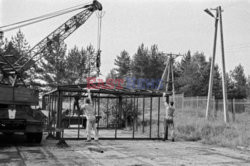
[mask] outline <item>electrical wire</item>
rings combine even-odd
[[[52,18],[69,13],[86,7],[89,3],[86,3],[79,5],[64,9],[54,12],[50,13],[37,17],[22,21],[14,23],[0,27],[1,31],[6,32],[6,31],[10,31],[16,29],[33,24],[39,22]],[[2,28],[6,28],[8,29],[3,29],[2,31]],[[7,28],[7,27],[11,27],[12,28]],[[25,24],[22,23],[27,23]],[[18,25],[16,26],[13,25]],[[80,6],[82,7],[79,7]],[[12,27],[13,26],[15,27]]]
[[[226,45],[226,46],[231,48],[232,47],[239,47],[250,46],[250,43],[247,42],[245,43],[234,44]]]
[[[10,30],[18,29],[22,27],[30,25],[36,23],[49,19],[62,15],[75,11],[76,10],[73,10],[69,11],[62,13],[52,16],[38,20],[32,22],[17,26],[7,29],[3,30],[3,32],[12,31]]]
[[[246,45],[244,46],[232,47],[228,47],[228,50],[234,50],[241,49],[250,48],[250,45]]]
[[[3,28],[19,24],[27,22],[38,19],[45,17],[46,17],[56,14],[60,12],[65,12],[63,11],[69,10],[80,6],[78,5],[76,6],[64,9],[50,13],[46,14],[36,17],[22,21],[14,23],[8,25],[2,26],[0,28]]]

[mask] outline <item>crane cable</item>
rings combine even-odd
[[[45,14],[44,15],[33,18],[18,22],[3,26],[0,27],[0,30],[3,32],[5,32],[20,28],[26,26],[36,23],[52,18],[69,13],[80,9],[85,8],[85,6],[91,4],[89,3],[86,3],[82,4],[68,8],[56,11],[51,13]],[[7,29],[3,29],[6,28],[8,28]],[[6,27],[11,27],[9,28]],[[80,6],[82,7],[79,7]],[[16,25],[18,26],[15,26]]]
[[[102,21],[102,17],[103,17],[105,13],[103,11],[99,11],[98,13],[97,11],[98,23],[98,28],[97,35],[98,33],[97,40],[97,50],[100,50],[101,40],[101,35]]]
[[[100,46],[101,44],[101,33],[102,23],[102,19],[105,13],[102,11],[100,11],[96,13],[98,19],[98,23],[97,38],[97,54],[96,61],[97,73],[98,77],[100,73],[101,58],[100,56],[101,54]]]

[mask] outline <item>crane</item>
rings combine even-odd
[[[53,14],[47,14],[42,16],[12,24],[0,27],[0,38],[3,37],[3,33],[21,27],[47,19],[49,19],[75,10],[84,9],[78,13],[73,16],[60,26],[48,35],[32,48],[29,50],[28,54],[20,56],[20,58],[13,59],[14,55],[8,55],[0,53],[0,83],[3,76],[4,81],[8,82],[7,85],[0,84],[0,110],[1,114],[0,119],[0,133],[7,133],[23,132],[29,142],[33,142],[40,143],[42,139],[43,133],[44,121],[43,116],[35,116],[43,114],[39,111],[41,110],[34,109],[30,106],[38,105],[39,99],[38,91],[27,87],[22,76],[24,72],[30,70],[33,64],[40,60],[44,55],[49,54],[53,43],[56,42],[60,43],[68,37],[77,29],[86,22],[91,15],[97,10],[102,11],[102,5],[98,1],[94,0],[91,4],[84,5],[79,7],[75,9],[72,8],[65,10],[58,11]],[[26,87],[19,86],[18,81],[21,81]],[[100,56],[100,50],[98,50],[98,56]]]
[[[88,20],[88,18],[97,10],[102,11],[102,4],[97,1],[98,0],[93,0],[92,4],[88,4],[76,9],[84,9],[84,10],[76,14],[69,19],[44,38],[38,43],[30,49],[27,56],[22,56],[18,59],[11,63],[8,58],[14,55],[4,55],[0,53],[0,70],[2,73],[4,79],[5,79],[14,86],[19,79],[25,86],[25,82],[22,78],[22,73],[27,70],[31,68],[33,64],[40,60],[43,56],[50,53],[48,48],[55,42],[59,43],[63,41]],[[3,32],[14,29],[16,27],[7,29],[5,28],[9,26],[2,26],[3,30],[0,29],[0,38],[3,37]],[[58,13],[54,16],[48,15],[44,15],[48,18],[38,17],[41,21],[47,19],[60,15]],[[97,62],[99,62],[100,56],[100,50],[98,50]],[[28,20],[35,22],[33,23],[39,22],[35,18]],[[10,25],[17,25],[15,24],[26,22],[24,21],[16,23]],[[22,25],[25,26],[30,24],[28,23]],[[97,67],[101,67],[98,64]],[[70,12],[73,10],[69,10]]]

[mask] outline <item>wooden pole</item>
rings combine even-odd
[[[152,122],[152,97],[150,97],[150,126],[149,137],[151,138]]]
[[[106,121],[107,127],[108,129],[108,125],[109,111],[108,107],[109,105],[109,98],[107,98],[107,107],[106,105],[107,109],[106,115],[107,117]]]
[[[213,54],[211,62],[210,73],[209,85],[208,96],[207,102],[206,113],[206,119],[209,119],[209,108],[212,96],[213,83],[214,69],[215,58],[216,52],[216,45],[217,37],[218,21],[218,8],[216,11],[215,25],[214,40],[213,50]]]
[[[145,106],[145,97],[143,97],[143,116],[142,129],[143,134],[144,132],[144,120]]]
[[[172,81],[172,86],[173,100],[174,104],[176,102],[175,99],[175,91],[174,78],[174,73],[173,62],[174,64],[173,60],[175,59],[172,58],[172,54],[170,55],[171,61],[170,65],[171,69]]]
[[[135,102],[135,96],[133,96],[133,128],[132,137],[134,140],[135,132],[135,117],[136,119],[135,115],[135,111],[136,107]]]
[[[136,131],[138,131],[138,115],[139,109],[138,96],[136,100],[138,101],[136,101],[137,105],[136,114]]]
[[[168,92],[168,88],[169,88],[169,80],[170,80],[170,67],[171,65],[170,64],[171,62],[170,61],[171,61],[171,56],[170,56],[169,62],[167,67],[168,69],[167,70],[166,94]],[[171,55],[171,54],[170,54]]]
[[[227,123],[229,121],[228,116],[228,108],[227,101],[228,103],[227,98],[227,88],[226,75],[225,62],[224,45],[223,32],[222,17],[222,13],[221,6],[219,6],[217,10],[219,11],[220,27],[221,43],[222,59],[222,77],[223,99],[224,118],[224,121]]]
[[[167,59],[166,66],[165,68],[162,76],[159,84],[157,90],[160,90],[161,85],[164,79],[167,72],[168,72],[169,60],[170,59]]]
[[[158,126],[157,131],[157,137],[160,138],[159,132],[160,128],[160,101],[161,97],[158,97],[158,117],[157,128]]]
[[[48,95],[48,113],[49,111],[48,116],[48,125],[49,127],[47,128],[51,129],[53,124],[52,117],[52,99],[51,95]]]
[[[97,108],[97,103],[96,105],[97,101],[95,97],[94,102],[95,115],[97,111],[96,112]]]
[[[55,101],[55,96],[53,95],[51,96],[52,104],[52,116],[53,122],[52,120],[52,125],[54,129],[56,128],[57,117],[55,116],[56,114],[55,115],[56,110]],[[53,131],[53,135],[55,135],[55,130]]]
[[[163,141],[168,140],[168,125],[166,123],[166,119],[164,122],[164,134]],[[166,99],[165,99],[168,104],[169,102],[169,96],[166,96]],[[165,109],[165,111],[166,111],[166,110]],[[165,114],[165,116],[166,116],[166,115]]]
[[[117,138],[117,134],[118,120],[118,108],[119,110],[118,105],[119,103],[118,99],[114,99],[116,100],[116,105],[115,109],[116,113],[115,112],[116,117],[115,128],[115,140]]]
[[[118,107],[119,111],[118,109],[118,115],[121,120],[122,118],[122,113],[123,115],[122,110],[122,96],[119,96],[118,101],[118,105],[119,103]]]
[[[234,123],[235,121],[235,109],[236,111],[235,106],[235,99],[233,97],[232,104],[232,117]]]
[[[57,106],[57,128],[61,129],[62,127],[61,123],[62,121],[62,92],[60,91],[58,91]],[[61,137],[61,132],[56,132],[56,136],[59,140]]]
[[[97,110],[98,113],[98,117],[100,114],[100,98],[98,98],[98,112]],[[100,118],[97,122],[97,130],[99,134],[99,122]],[[99,95],[100,97],[100,94]]]

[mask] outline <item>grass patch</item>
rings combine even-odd
[[[231,122],[226,125],[223,121],[223,117],[224,116],[220,115],[215,119],[208,121],[206,121],[204,117],[199,114],[196,116],[188,111],[183,112],[179,112],[176,118],[176,137],[183,140],[190,141],[200,141],[206,144],[213,144],[217,145],[230,147],[245,146],[250,146],[250,128],[249,124],[250,120],[250,114],[246,113],[236,114],[237,118],[236,122]]]

